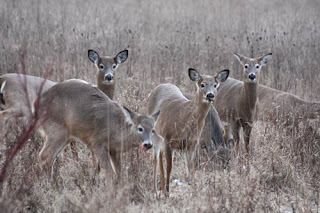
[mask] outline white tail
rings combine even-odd
[[[170,176],[172,168],[172,149],[180,149],[185,150],[186,168],[187,175],[191,169],[192,181],[194,178],[195,156],[199,141],[206,117],[211,105],[211,103],[215,98],[219,85],[227,79],[229,74],[229,70],[220,71],[216,76],[200,75],[195,69],[189,69],[189,78],[197,84],[197,91],[195,97],[190,101],[182,94],[178,87],[171,84],[161,84],[155,88],[149,97],[147,107],[148,113],[152,114],[160,110],[160,114],[156,126],[157,131],[164,139],[161,145],[155,147],[154,154],[154,173],[156,173],[157,160],[160,159],[161,185],[161,189],[164,190],[164,185],[168,194],[169,188]],[[163,170],[162,153],[166,153],[167,169],[166,186],[163,181],[164,177]]]

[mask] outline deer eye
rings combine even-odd
[[[249,65],[247,64],[244,65],[245,69],[248,69]]]
[[[102,64],[100,64],[99,67],[102,71],[104,69],[104,65]]]
[[[204,85],[206,84],[202,83],[200,84],[201,88],[204,88],[206,86]]]
[[[139,133],[142,133],[143,132],[143,128],[141,127],[139,127],[138,130]]]
[[[113,64],[112,67],[113,70],[116,69],[117,65],[115,64]]]
[[[156,133],[155,132],[154,128],[153,130],[152,128],[152,134]]]
[[[217,86],[217,84],[214,84],[214,88],[218,87]]]
[[[259,69],[260,65],[258,64],[255,65],[256,69]]]

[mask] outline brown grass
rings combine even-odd
[[[48,79],[59,81],[70,78],[79,78],[95,83],[95,69],[87,57],[87,49],[94,49],[105,54],[114,54],[125,48],[129,48],[129,57],[117,73],[118,82],[115,100],[139,112],[145,112],[147,95],[159,82],[172,82],[187,92],[195,91],[187,76],[187,69],[192,66],[203,73],[213,73],[226,68],[231,69],[231,77],[240,78],[240,66],[233,57],[233,52],[256,57],[269,52],[273,53],[272,62],[262,70],[261,83],[277,89],[293,93],[307,100],[320,101],[319,71],[320,45],[320,27],[319,2],[315,0],[269,1],[236,0],[214,1],[189,1],[185,0],[167,1],[86,1],[82,0],[38,1],[32,0],[22,1],[0,0],[0,32],[2,40],[0,51],[0,74],[21,71],[21,54],[25,55],[26,71],[30,75],[43,76],[49,63],[53,66],[53,73]],[[249,160],[240,156],[231,160],[226,169],[220,169],[201,155],[200,165],[196,173],[197,182],[194,188],[186,182],[184,176],[184,164],[180,153],[175,153],[170,199],[156,199],[152,193],[152,163],[151,152],[143,153],[138,149],[123,155],[123,169],[122,182],[114,187],[111,173],[107,176],[101,174],[93,180],[91,154],[84,145],[78,144],[79,160],[74,160],[69,146],[56,160],[57,183],[51,183],[44,174],[38,172],[36,159],[43,142],[37,135],[32,136],[9,166],[6,180],[0,187],[0,210],[6,212],[196,212],[320,212],[320,141],[307,129],[308,124],[319,128],[319,118],[300,125],[300,129],[288,129],[260,122],[255,123],[252,138],[252,152]],[[9,149],[15,142],[21,128],[9,129],[1,153],[1,169],[6,158],[4,149]]]

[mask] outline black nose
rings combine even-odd
[[[250,73],[248,77],[250,78],[248,79],[254,80],[256,77],[256,75],[252,73],[251,74]]]
[[[206,95],[207,99],[211,100],[215,97],[213,93],[209,93]]]
[[[110,74],[107,74],[105,77],[106,80],[111,81],[113,78],[114,77]]]
[[[148,149],[152,148],[152,144],[144,144],[144,148],[145,147]]]

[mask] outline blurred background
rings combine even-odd
[[[190,81],[187,77],[187,69],[192,66],[202,73],[213,73],[226,68],[230,69],[232,78],[240,78],[240,66],[232,54],[236,52],[246,56],[257,57],[273,52],[272,62],[262,71],[261,83],[282,90],[290,92],[311,100],[319,100],[320,87],[318,83],[319,72],[320,36],[320,2],[316,0],[290,0],[278,1],[234,0],[214,1],[210,0],[198,1],[179,0],[173,1],[163,1],[131,0],[113,1],[99,0],[91,1],[79,0],[37,1],[1,0],[0,10],[1,52],[0,73],[18,72],[22,53],[25,57],[26,73],[42,77],[48,63],[53,66],[54,71],[50,79],[60,81],[70,78],[81,78],[95,83],[95,70],[93,64],[87,59],[87,49],[94,49],[101,55],[114,55],[124,49],[129,49],[129,59],[117,74],[118,78],[133,78],[143,82],[170,82],[180,85]]]

